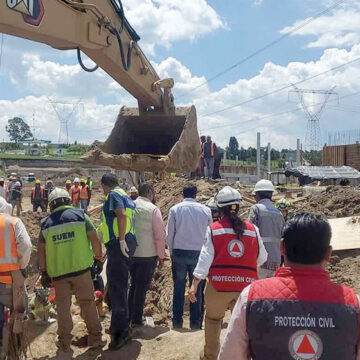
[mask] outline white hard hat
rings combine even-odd
[[[242,199],[242,197],[240,193],[236,190],[229,186],[227,186],[220,190],[219,192],[215,197],[215,201],[217,206],[219,207],[223,207],[231,205],[236,205],[240,203]]]
[[[49,203],[51,203],[56,200],[61,198],[65,198],[66,199],[71,200],[71,199],[70,195],[69,195],[67,190],[60,188],[55,188],[49,195]]]
[[[211,198],[204,204],[212,210],[217,210],[218,212],[218,207],[217,205],[214,197]]]
[[[134,186],[133,185],[130,189],[130,193],[138,193],[138,191],[136,187]]]
[[[74,181],[74,183],[80,183],[80,179],[79,178],[75,178]]]
[[[21,186],[21,184],[18,180],[16,183],[15,181],[15,187],[17,187]]]
[[[275,192],[275,189],[271,181],[263,179],[256,183],[253,193],[254,194],[258,192]]]

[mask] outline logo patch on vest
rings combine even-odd
[[[301,330],[294,333],[290,339],[289,344],[289,350],[292,357],[296,360],[319,360],[323,352],[323,344],[320,338],[317,334],[312,331],[308,330]]]
[[[244,254],[244,246],[242,242],[239,240],[235,239],[231,241],[228,246],[228,251],[230,255],[231,256],[235,258],[239,258],[243,256]]]

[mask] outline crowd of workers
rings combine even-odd
[[[358,359],[358,332],[359,300],[354,291],[347,287],[332,283],[325,269],[331,254],[331,228],[322,216],[307,213],[287,214],[291,204],[285,200],[273,203],[274,185],[268,180],[259,180],[254,189],[256,203],[250,210],[247,220],[242,220],[239,214],[242,197],[239,191],[229,186],[223,188],[205,206],[196,201],[197,187],[188,183],[183,189],[183,200],[170,209],[166,228],[156,201],[154,186],[150,183],[142,183],[138,189],[131,189],[124,178],[120,184],[115,174],[107,173],[100,179],[105,198],[102,208],[100,225],[96,230],[84,207],[74,202],[73,193],[70,189],[55,188],[49,193],[48,202],[51,214],[42,220],[38,248],[38,260],[43,288],[55,287],[58,326],[57,341],[60,356],[71,359],[72,319],[70,308],[72,295],[75,295],[88,330],[88,346],[101,349],[105,344],[94,296],[94,278],[92,272],[94,265],[100,275],[106,258],[107,291],[106,298],[111,314],[109,350],[118,350],[130,341],[134,329],[143,325],[143,312],[146,295],[156,267],[163,267],[167,245],[171,256],[174,288],[173,297],[172,324],[174,329],[182,329],[185,291],[188,278],[190,306],[190,329],[199,331],[205,322],[205,345],[201,359],[268,359],[270,354],[273,359]],[[20,219],[11,216],[11,205],[0,197],[0,233],[4,240],[0,244],[0,327],[4,326],[4,306],[13,308],[16,315],[25,312],[24,300],[19,307],[19,295],[24,293],[23,271],[29,262],[32,244]],[[225,314],[228,309],[232,310],[232,316],[224,341],[220,345],[220,335]],[[103,252],[102,243],[106,248],[106,257]]]

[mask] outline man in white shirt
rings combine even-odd
[[[184,185],[183,194],[184,200],[170,209],[167,227],[167,242],[172,258],[172,269],[174,285],[173,304],[172,319],[174,328],[182,328],[183,324],[183,317],[184,297],[186,281],[187,276],[191,285],[193,278],[193,272],[197,264],[201,249],[205,241],[207,227],[212,223],[212,217],[210,209],[196,201],[197,187],[191,184]],[[202,292],[203,284],[200,285],[197,294],[197,302],[190,305],[190,327],[193,329],[201,329],[203,316],[203,297]]]

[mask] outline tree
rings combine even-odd
[[[14,117],[13,119],[9,119],[8,121],[8,125],[6,125],[6,130],[8,133],[11,141],[15,141],[17,144],[19,141],[23,141],[32,138],[33,136],[29,126],[23,119],[18,117]]]
[[[229,158],[235,160],[239,153],[239,144],[237,139],[235,138],[237,137],[232,136],[231,138],[230,136],[229,145],[227,150],[229,157]]]

